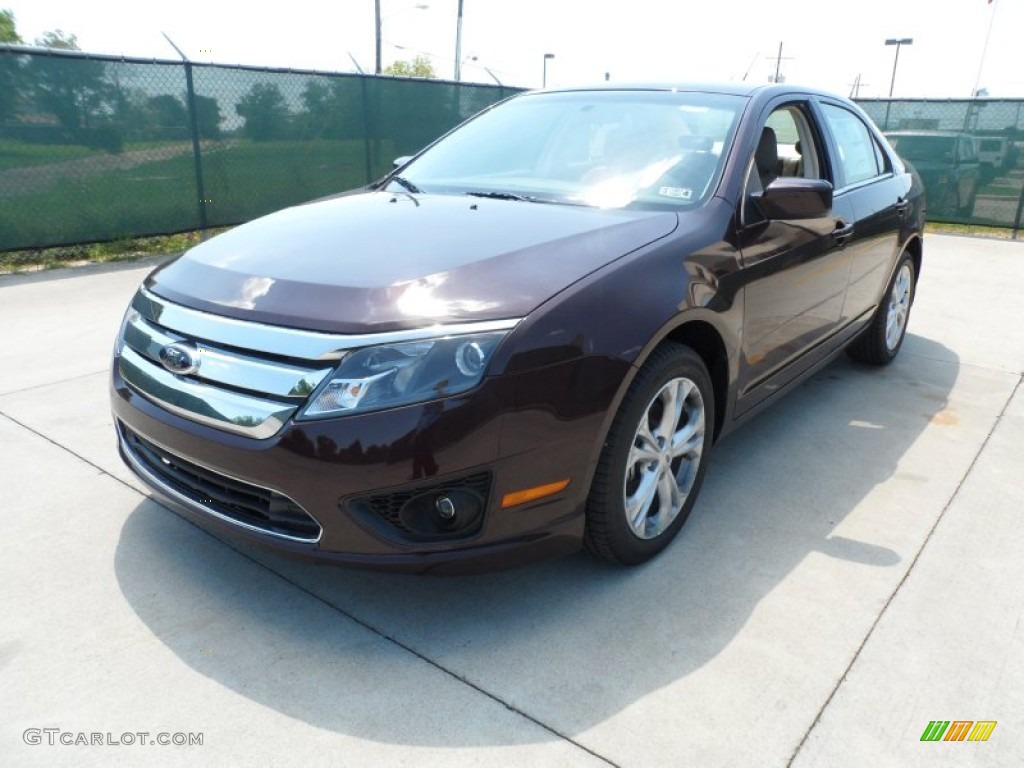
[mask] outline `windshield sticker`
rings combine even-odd
[[[661,186],[658,193],[662,196],[684,200],[688,200],[692,199],[693,193],[690,188],[667,186]]]

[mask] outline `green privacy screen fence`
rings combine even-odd
[[[927,195],[927,217],[932,221],[1013,228],[1015,237],[1020,230],[1024,208],[1024,99],[929,100],[907,99],[903,100],[863,100],[858,103],[874,120],[900,154],[914,165],[924,181]]]
[[[387,172],[395,157],[415,152],[469,116],[519,90],[505,87],[423,80],[106,57],[0,45],[0,251],[176,232],[238,223],[280,208],[365,184]]]
[[[114,239],[235,224],[283,207],[365,184],[386,172],[395,157],[412,153],[479,110],[518,91],[514,88],[425,80],[119,58],[0,45],[0,251]],[[925,178],[931,220],[1020,228],[1024,181],[1024,101],[983,100],[965,101],[864,101],[860,103]]]

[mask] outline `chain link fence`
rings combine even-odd
[[[0,251],[109,240],[232,225],[293,204],[364,185],[388,172],[395,157],[414,153],[470,115],[518,91],[507,87],[425,80],[119,58],[0,45]]]
[[[292,204],[363,185],[386,173],[395,157],[412,154],[475,112],[518,91],[514,88],[440,81],[121,58],[0,45],[0,251],[109,240],[236,224]],[[1024,100],[863,100],[859,102],[923,177],[928,195],[928,220],[1020,229],[1024,191]]]
[[[1024,100],[986,99],[969,100],[862,100],[858,102],[882,130],[896,150],[916,168],[923,180],[927,195],[927,216],[930,221],[1012,228],[1015,236],[1020,232],[1024,210]]]

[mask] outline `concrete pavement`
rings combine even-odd
[[[931,235],[908,340],[894,365],[879,371],[840,360],[716,448],[702,497],[679,540],[657,560],[636,570],[609,569],[581,555],[514,571],[463,579],[412,578],[309,566],[222,542],[151,501],[117,458],[106,400],[106,367],[118,319],[148,265],[0,278],[0,496],[7,524],[0,551],[0,762],[12,765],[389,765],[1006,766],[1024,763],[1024,470],[1024,244]],[[203,733],[203,745],[96,745],[26,744],[24,734],[30,728],[89,734]],[[920,742],[925,726],[934,720],[997,720],[988,742]]]

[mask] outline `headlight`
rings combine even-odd
[[[498,331],[363,348],[346,355],[333,375],[316,391],[298,418],[314,418],[377,410],[454,395],[472,388],[481,381],[495,349],[509,331]]]

